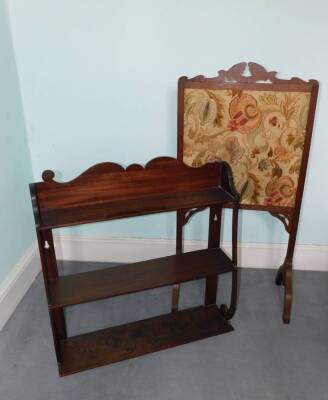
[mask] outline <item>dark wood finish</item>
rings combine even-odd
[[[222,207],[221,206],[217,207],[210,207],[209,224],[208,247],[212,249],[220,246],[221,221],[222,215]],[[205,304],[208,305],[212,304],[216,304],[217,292],[218,282],[219,276],[211,276],[206,278],[205,299]]]
[[[65,375],[74,373],[108,364],[113,363],[181,345],[194,341],[233,331],[232,325],[223,319],[217,305],[208,307],[199,307],[176,312],[99,331],[69,338],[60,342],[63,360],[60,369],[60,375]]]
[[[284,323],[289,323],[290,321],[292,302],[292,275],[293,259],[297,235],[297,232],[299,220],[305,181],[311,141],[313,129],[315,112],[319,86],[318,82],[314,81],[311,94],[311,99],[308,119],[307,123],[305,140],[301,166],[297,190],[294,212],[290,218],[289,240],[288,242],[287,253],[284,262],[280,267],[277,273],[276,282],[279,285],[283,284],[285,289],[283,319]]]
[[[192,168],[173,158],[161,157],[151,161],[144,167],[134,163],[125,169],[118,164],[104,163],[94,166],[72,181],[65,183],[54,182],[54,172],[47,170],[42,174],[44,181],[30,185],[31,195],[50,317],[59,370],[62,375],[133,357],[232,330],[226,320],[232,317],[234,310],[227,314],[225,306],[216,307],[216,290],[215,283],[219,274],[229,272],[236,276],[236,262],[229,259],[219,247],[218,223],[215,217],[210,223],[209,249],[183,253],[183,227],[194,214],[211,205],[211,210],[221,210],[223,204],[229,203],[238,210],[239,195],[234,188],[230,166],[223,162],[212,163],[202,168]],[[177,238],[175,255],[106,269],[59,277],[51,229],[59,227],[172,210],[177,211]],[[174,284],[172,314],[67,339],[63,307]],[[205,302],[209,306],[178,312],[179,283],[206,277],[212,286],[207,291]],[[236,285],[232,283],[232,301],[235,296]]]
[[[48,230],[40,232],[37,228],[37,237],[39,249],[42,270],[48,303],[50,300],[50,296],[49,285],[51,281],[58,279],[58,271],[54,247],[52,232]],[[57,310],[49,310],[49,316],[52,329],[54,343],[57,361],[59,364],[61,357],[59,344],[59,340],[67,338],[65,319],[64,316],[64,312],[62,308],[58,308]],[[39,208],[34,185],[30,185],[32,205],[36,224],[38,226],[39,216]]]
[[[237,305],[238,285],[238,279],[237,258],[237,251],[238,229],[238,203],[233,207],[232,224],[232,261],[235,267],[232,272],[231,300],[229,307],[225,304],[221,305],[220,309],[224,318],[228,320],[232,318],[235,313]]]
[[[276,283],[279,285],[284,284],[284,300],[283,319],[284,323],[289,323],[291,315],[292,293],[292,267],[300,212],[311,141],[319,85],[318,81],[312,79],[308,81],[295,77],[285,80],[276,77],[277,72],[273,71],[268,71],[261,65],[251,62],[243,62],[233,66],[228,71],[220,70],[217,77],[210,78],[200,75],[190,78],[183,76],[179,78],[178,85],[178,112],[177,129],[178,133],[177,137],[178,159],[183,160],[184,103],[184,90],[188,88],[215,89],[234,89],[276,91],[311,92],[310,108],[307,122],[304,147],[294,207],[276,207],[272,205],[264,206],[246,205],[241,203],[240,208],[249,210],[266,211],[281,221],[289,235],[288,247],[285,260],[277,272]],[[247,77],[244,73],[248,66],[249,74]],[[231,204],[225,204],[225,207],[231,207]]]
[[[201,204],[207,206],[221,202],[229,202],[234,201],[235,193],[230,191],[231,182],[224,182],[223,191],[220,186],[222,170],[226,174],[226,164],[221,162],[197,169],[189,167],[181,162],[169,157],[162,157],[153,160],[144,167],[136,168],[136,164],[124,169],[117,164],[109,163],[100,164],[88,170],[73,181],[65,183],[58,183],[53,180],[53,174],[50,170],[43,174],[45,181],[34,184],[34,189],[37,195],[39,211],[38,220],[38,226],[40,230],[126,217],[195,207]],[[117,173],[119,167],[123,169]],[[163,164],[166,168],[160,168]]]
[[[178,255],[182,253],[183,251],[183,223],[185,214],[185,210],[178,210],[177,212],[176,223],[176,254]],[[172,292],[172,312],[174,312],[178,310],[179,297],[180,289],[180,285],[176,283],[173,287]]]
[[[195,280],[209,276],[232,272],[233,264],[229,257],[221,250],[216,248],[196,251],[149,260],[116,267],[63,276],[54,281],[50,281],[50,298],[49,307],[54,308],[68,306],[137,292]]]
[[[67,208],[50,209],[43,212],[41,221],[45,225],[40,225],[40,230],[49,229],[87,223],[104,221],[113,219],[122,218],[161,212],[174,211],[178,209],[192,208],[201,203],[208,206],[222,202],[229,202],[233,199],[228,193],[224,193],[219,187],[184,193],[159,195],[153,195],[148,197],[110,202],[105,203],[81,205],[81,204]]]

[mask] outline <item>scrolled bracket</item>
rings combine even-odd
[[[224,319],[229,320],[233,317],[236,311],[238,296],[238,268],[236,267],[235,266],[232,272],[232,278],[231,295],[230,304],[229,308],[226,304],[221,304],[220,307],[220,311]]]
[[[292,230],[292,222],[293,210],[289,211],[285,210],[287,211],[269,211],[270,214],[278,219],[282,222],[284,226],[286,231],[290,234]]]
[[[208,207],[199,207],[197,208],[193,208],[185,210],[185,212],[183,218],[182,224],[183,226],[187,224],[192,217],[194,215],[199,212],[204,210],[204,209]]]

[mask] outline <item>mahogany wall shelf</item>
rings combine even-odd
[[[125,169],[118,164],[104,163],[93,166],[74,180],[64,183],[55,182],[53,171],[44,171],[43,182],[33,183],[30,187],[40,254],[59,372],[62,376],[172,347],[208,337],[225,333],[234,330],[228,320],[235,314],[237,296],[237,233],[239,196],[234,187],[230,167],[224,162],[215,162],[196,169],[188,166],[171,157],[160,157],[151,161],[144,167],[134,164]],[[67,226],[175,210],[177,213],[177,238],[175,255],[99,270],[59,277],[51,229]],[[173,285],[176,289],[172,298],[172,313],[73,337],[67,337],[64,311],[64,307],[160,287]],[[183,227],[193,215],[210,206],[208,249],[183,253]],[[188,310],[178,311],[178,284],[206,277],[205,304]],[[232,240],[232,260],[220,248],[221,208],[228,203],[233,207]],[[216,306],[218,275],[232,272],[231,304]]]

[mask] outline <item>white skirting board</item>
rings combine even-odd
[[[174,254],[175,250],[175,240],[169,239],[142,238],[126,237],[71,236],[55,236],[56,252],[58,259],[63,259],[85,261],[108,261],[129,263]],[[242,267],[259,268],[276,268],[283,262],[286,252],[286,244],[240,243],[238,253],[239,260],[238,265]],[[294,264],[295,269],[305,270],[328,271],[328,246],[314,245],[297,245],[295,253]],[[206,247],[206,241],[198,240],[185,240],[184,251],[191,251]],[[223,248],[230,254],[231,243],[223,243]]]
[[[27,250],[15,266],[0,284],[0,332],[11,316],[29,288],[32,284],[40,270],[40,263],[36,243],[33,243]]]
[[[55,236],[55,242],[56,252],[58,259],[86,261],[107,261],[128,263],[174,254],[175,248],[175,241],[170,239],[139,238],[127,237],[89,237],[75,236]],[[35,242],[26,252],[17,264],[0,285],[0,330],[2,329],[33,282],[40,270],[40,262]],[[239,263],[240,267],[264,268],[274,268],[280,265],[285,257],[286,245],[279,244],[244,243],[239,245]],[[328,246],[312,245],[297,245],[296,249],[294,267],[296,269],[314,271],[328,271]],[[184,251],[191,251],[206,247],[206,241],[194,240],[185,240]],[[229,254],[230,250],[229,243],[224,243],[223,247]]]

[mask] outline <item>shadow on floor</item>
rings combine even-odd
[[[158,400],[270,400],[327,400],[328,386],[328,273],[295,271],[295,296],[291,326],[283,325],[281,321],[282,291],[273,284],[275,270],[243,269],[241,273],[241,286],[238,310],[232,322],[234,332],[153,354],[62,378],[58,377],[43,285],[39,276],[0,335],[0,400],[7,400]],[[169,312],[171,291],[169,287],[67,308],[68,334],[73,335]],[[183,284],[181,296],[181,309],[202,304],[204,296],[204,281]],[[104,267],[104,263],[95,264],[67,262],[60,269],[66,274],[82,269],[92,269]],[[230,283],[227,275],[220,279],[218,303],[226,300]]]

